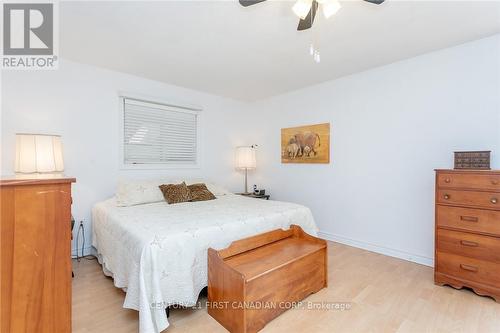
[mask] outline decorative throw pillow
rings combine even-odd
[[[191,195],[192,201],[206,201],[216,199],[216,198],[213,193],[208,190],[207,186],[203,183],[198,183],[187,186],[189,190]]]
[[[159,186],[160,189],[164,197],[168,204],[172,204],[191,201],[191,195],[189,190],[184,181],[180,184],[164,184]]]

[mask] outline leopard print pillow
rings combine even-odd
[[[216,199],[216,198],[213,193],[208,190],[207,186],[203,183],[198,183],[187,186],[190,192],[193,203],[195,201],[206,201]]]
[[[184,181],[180,184],[165,184],[158,186],[162,192],[164,197],[168,204],[173,204],[178,203],[187,202],[192,200],[190,192]]]

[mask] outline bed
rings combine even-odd
[[[228,193],[216,193],[216,200],[168,205],[165,200],[128,206],[119,206],[119,200],[114,197],[95,205],[92,212],[93,220],[93,244],[105,274],[113,277],[115,286],[126,291],[124,307],[139,310],[139,329],[141,333],[160,332],[169,326],[165,308],[171,305],[192,306],[196,304],[200,292],[207,284],[207,251],[209,247],[219,249],[227,247],[232,241],[279,228],[288,229],[291,224],[300,225],[308,234],[317,235],[317,229],[310,211],[307,207],[291,203],[255,199]]]

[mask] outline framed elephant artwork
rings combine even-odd
[[[330,161],[330,123],[324,123],[322,124],[311,125],[289,128],[285,128],[281,129],[281,159],[282,163],[321,163],[328,164]]]

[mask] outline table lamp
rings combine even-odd
[[[16,146],[15,169],[16,175],[61,176],[64,168],[61,137],[58,135],[34,134],[16,134]]]
[[[248,170],[252,170],[256,168],[256,161],[255,146],[241,146],[236,148],[236,168],[240,170],[245,170],[245,190],[243,194],[250,194],[248,191],[248,184],[247,180]]]

